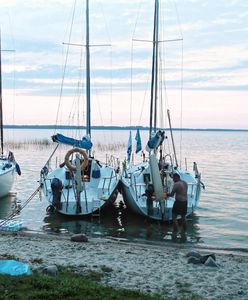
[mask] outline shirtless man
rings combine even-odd
[[[175,194],[175,201],[173,205],[172,212],[173,226],[173,230],[175,233],[178,229],[178,225],[177,216],[181,214],[182,222],[182,227],[184,232],[186,231],[187,223],[186,223],[187,203],[187,194],[188,186],[186,182],[180,179],[180,175],[174,172],[173,177],[174,185],[172,190],[171,193],[166,193],[167,197],[173,197]]]

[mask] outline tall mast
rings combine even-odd
[[[1,153],[3,156],[3,114],[2,107],[3,109],[2,100],[2,68],[1,51],[1,30],[0,32],[0,127],[1,143]]]
[[[86,0],[86,93],[87,107],[86,112],[87,110],[86,121],[86,134],[90,136],[88,137],[91,137],[91,116],[90,97],[90,63],[89,38],[89,0]]]
[[[157,95],[158,75],[158,43],[159,43],[158,39],[159,27],[158,29],[159,19],[159,1],[155,0],[154,13],[154,17],[153,38],[153,46],[152,67],[152,73],[151,88],[151,92],[150,113],[150,125],[149,134],[150,138],[151,136],[152,131],[156,131],[157,115]]]

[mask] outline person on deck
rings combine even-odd
[[[187,227],[186,219],[187,209],[187,193],[188,187],[187,183],[183,180],[181,180],[180,176],[177,172],[173,174],[173,178],[174,184],[171,193],[166,193],[167,198],[168,197],[173,197],[175,194],[175,201],[173,205],[172,211],[173,229],[174,232],[178,231],[178,225],[177,216],[180,215],[182,219],[182,227],[184,232],[186,231]]]

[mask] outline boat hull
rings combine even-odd
[[[158,201],[155,196],[153,201],[149,200],[146,194],[146,189],[148,182],[143,179],[145,178],[149,178],[152,184],[152,177],[151,170],[148,163],[146,162],[135,166],[124,172],[121,178],[121,188],[124,201],[127,207],[135,213],[152,220],[165,221],[172,221],[172,210],[175,199],[172,197]],[[187,216],[191,215],[197,207],[199,201],[201,190],[200,182],[189,173],[182,170],[178,170],[182,179],[188,183],[188,199]],[[171,190],[173,183],[169,181],[169,190]]]
[[[14,182],[15,170],[15,164],[13,163],[11,163],[5,160],[0,160],[0,198],[5,196],[8,195],[8,194],[12,187]],[[10,167],[8,167],[6,169],[6,165]]]
[[[82,179],[82,191],[78,194],[76,193],[75,184],[71,173],[66,166],[56,169],[45,176],[41,181],[41,187],[47,201],[50,205],[49,209],[53,211],[54,209],[61,214],[71,216],[87,216],[97,214],[99,214],[101,209],[114,203],[118,195],[119,175],[111,167],[104,165],[99,166],[95,160],[91,160],[90,165],[90,171],[87,179]],[[62,184],[58,202],[55,198],[55,193],[52,187],[52,181],[54,178],[59,179]],[[97,164],[99,172],[94,172]]]

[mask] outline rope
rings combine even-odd
[[[9,220],[13,219],[13,217],[20,213],[25,206],[26,208],[26,206],[36,195],[40,190],[40,185],[31,195],[23,204],[22,206],[14,211],[10,214],[3,220],[0,223],[0,228],[6,224]]]

